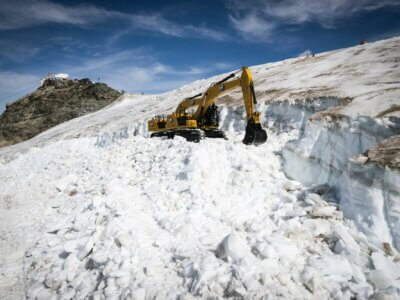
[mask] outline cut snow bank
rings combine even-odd
[[[364,232],[372,242],[381,247],[385,242],[391,244],[398,249],[400,249],[400,170],[385,168],[375,164],[362,164],[350,162],[338,181],[336,187],[341,210],[343,211],[345,216],[353,220],[360,230]]]
[[[344,116],[331,115],[327,113],[315,116],[307,122],[299,139],[288,142],[282,150],[284,172],[290,177],[307,185],[320,184],[328,184],[334,188],[342,211],[346,217],[351,218],[355,223],[377,246],[382,247],[383,243],[388,243],[400,250],[400,199],[399,194],[400,179],[398,170],[393,170],[374,164],[364,164],[352,156],[364,153],[373,146],[394,135],[400,134],[400,127],[395,118],[375,119],[363,116],[353,118]]]
[[[328,183],[334,185],[342,173],[347,167],[350,157],[364,152],[374,145],[379,143],[389,137],[400,133],[400,126],[387,120],[386,122],[368,117],[362,116],[353,118],[349,117],[325,114],[319,117],[317,116],[307,122],[299,139],[288,142],[283,149],[284,167],[285,173],[292,178],[302,178],[302,182],[308,185]]]

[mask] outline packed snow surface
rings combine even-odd
[[[204,91],[211,83],[227,74],[194,83],[161,95],[124,95],[119,102],[97,112],[62,124],[28,141],[0,150],[0,258],[0,298],[57,299],[85,298],[102,299],[182,299],[231,297],[251,299],[264,297],[274,299],[366,299],[370,296],[400,298],[400,269],[398,252],[389,245],[378,247],[358,228],[339,211],[333,191],[326,185],[305,186],[299,182],[288,179],[282,169],[281,150],[288,141],[299,137],[309,116],[314,112],[336,106],[343,99],[351,98],[350,104],[339,109],[341,113],[354,117],[356,105],[366,116],[373,117],[378,113],[394,115],[398,113],[392,106],[399,95],[398,68],[393,68],[399,58],[399,38],[320,54],[313,58],[297,58],[282,62],[252,67],[263,125],[270,125],[268,142],[258,147],[242,145],[245,122],[240,93],[234,93],[222,101],[231,103],[221,111],[222,128],[227,131],[228,140],[204,140],[197,144],[187,142],[180,137],[170,140],[157,138],[149,140],[145,125],[146,118],[172,111],[183,98]],[[308,107],[304,111],[299,101]],[[368,100],[370,105],[359,105]],[[284,106],[293,108],[289,113]]]

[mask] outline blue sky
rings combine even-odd
[[[5,104],[37,88],[40,79],[49,73],[67,73],[74,78],[88,77],[94,81],[100,80],[115,88],[131,92],[157,93],[169,90],[189,82],[232,70],[242,66],[260,64],[295,57],[308,50],[316,53],[356,45],[362,38],[371,41],[400,35],[400,0],[394,0],[281,0],[161,1],[134,1],[26,0],[1,0],[0,5],[0,112],[4,110]]]

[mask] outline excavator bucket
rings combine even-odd
[[[245,136],[243,140],[243,143],[247,145],[252,145],[250,144],[259,145],[265,143],[267,140],[267,135],[266,130],[262,129],[261,124],[248,121],[246,128]]]

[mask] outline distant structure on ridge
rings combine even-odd
[[[53,74],[55,73],[48,73],[48,75],[44,78],[40,80],[40,86],[43,86],[46,81],[50,81],[55,82],[64,80],[69,78],[69,75],[65,73]]]

